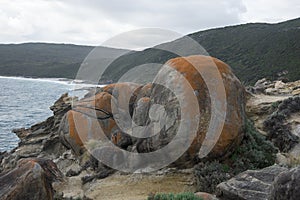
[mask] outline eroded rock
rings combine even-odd
[[[73,105],[73,109],[67,113],[61,125],[60,133],[63,143],[79,155],[86,144],[88,144],[91,140],[98,141],[106,138],[116,144],[120,141],[129,141],[129,138],[122,139],[122,137],[135,136],[131,138],[132,144],[130,142],[122,143],[122,149],[129,149],[142,153],[146,153],[160,149],[172,141],[180,128],[181,132],[190,132],[195,129],[195,135],[191,136],[183,136],[177,139],[180,143],[190,140],[190,148],[184,149],[182,153],[188,150],[178,161],[177,164],[187,167],[189,162],[191,165],[199,159],[199,152],[207,132],[212,115],[211,110],[212,105],[217,106],[222,103],[222,99],[214,99],[214,104],[211,103],[212,92],[216,94],[222,91],[223,84],[219,85],[214,84],[214,91],[209,91],[207,86],[201,75],[196,68],[204,71],[216,67],[217,71],[207,73],[209,80],[213,80],[219,77],[224,85],[224,95],[227,100],[225,122],[224,127],[220,129],[221,134],[216,136],[216,145],[210,138],[205,146],[212,146],[213,148],[209,155],[210,158],[226,157],[240,142],[243,136],[243,132],[245,117],[244,109],[245,105],[245,93],[244,88],[240,82],[234,75],[229,66],[217,59],[206,56],[191,56],[185,58],[181,57],[172,59],[166,63],[158,74],[154,83],[150,83],[143,86],[131,83],[122,83],[112,84],[105,87],[94,96],[90,95]],[[191,87],[186,86],[177,76],[185,77],[183,79],[189,83]],[[181,90],[178,94],[174,95],[172,88]],[[195,104],[189,102],[192,96],[196,99]],[[171,68],[178,75],[173,75],[167,68]],[[177,148],[168,152],[181,151]],[[184,101],[179,106],[179,99]],[[182,115],[181,110],[184,110],[185,116]],[[220,109],[216,115],[222,114]]]
[[[151,92],[150,101],[150,110],[158,104],[161,106],[153,110],[154,116],[152,120],[160,125],[160,132],[156,136],[146,139],[146,142],[142,143],[145,148],[140,149],[149,149],[153,151],[160,149],[172,141],[178,131],[181,122],[183,125],[182,130],[188,132],[192,130],[193,121],[198,117],[195,105],[191,104],[189,100],[191,98],[190,93],[191,89],[196,97],[196,102],[199,106],[200,119],[198,129],[196,136],[193,140],[191,146],[176,164],[188,166],[188,161],[192,163],[198,159],[198,154],[206,134],[210,120],[211,114],[211,96],[204,80],[198,70],[206,70],[210,67],[216,66],[220,74],[223,81],[225,90],[227,97],[227,111],[226,120],[220,136],[217,140],[216,144],[210,153],[208,157],[223,157],[231,152],[239,143],[243,136],[244,114],[245,93],[242,85],[232,72],[229,66],[217,59],[204,56],[191,56],[189,57],[181,57],[169,60],[162,68],[154,82],[160,84],[154,84]],[[182,120],[181,109],[188,113],[187,119]],[[211,74],[209,79],[217,79],[218,74]],[[222,86],[213,89],[220,92]],[[172,88],[177,90],[178,94],[173,93]],[[185,99],[180,105],[178,99]],[[221,104],[221,99],[216,100]],[[188,81],[189,85],[184,83]],[[148,114],[151,118],[151,113]]]
[[[55,181],[63,181],[63,176],[55,164],[50,160],[38,158],[33,158],[31,159],[24,159],[19,161],[17,168],[5,174],[1,174],[0,179],[0,199],[7,200],[7,199],[14,200],[25,199],[38,200],[42,199],[49,200],[53,199],[53,193],[52,183]]]

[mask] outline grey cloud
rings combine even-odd
[[[0,43],[22,42],[33,41],[58,42],[82,44],[90,44],[97,45],[110,38],[123,32],[141,28],[153,27],[172,30],[181,34],[185,34],[205,29],[247,22],[263,21],[272,22],[294,18],[298,16],[300,5],[298,0],[289,0],[285,1],[275,0],[225,0],[223,1],[215,0],[120,0],[39,0],[25,1],[21,0],[0,0]],[[144,46],[141,33],[136,36],[137,39],[131,44],[122,43],[134,47],[140,46],[134,43],[139,40]],[[157,36],[151,41],[162,42],[166,40],[165,36],[157,38]]]
[[[239,15],[247,10],[246,9],[241,0],[231,0],[223,1],[213,0],[209,1],[189,0],[184,1],[174,0],[151,0],[153,1],[145,0],[109,0],[111,1],[101,0],[97,1],[95,0],[89,1],[89,4],[77,0],[76,3],[85,7],[89,7],[105,15],[107,18],[119,23],[128,24],[132,24],[138,27],[156,27],[165,28],[186,33],[191,31],[230,24],[234,24],[240,22]]]

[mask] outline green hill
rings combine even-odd
[[[218,58],[229,64],[240,79],[247,84],[252,83],[263,77],[275,78],[278,73],[286,70],[290,73],[286,76],[292,81],[300,78],[300,18],[276,24],[256,23],[247,24],[214,29],[193,33],[187,36],[192,38],[205,48],[210,55]],[[0,45],[0,75],[13,76],[57,77],[74,78],[81,63],[94,47],[61,44],[57,44],[27,43],[29,44],[7,45]],[[156,73],[161,66],[152,64],[143,67],[138,76],[134,73],[135,67],[141,65],[149,63],[164,63],[169,59],[178,56],[178,55],[162,50],[156,49],[161,47],[181,50],[185,37],[171,42],[159,45],[153,48],[146,49],[143,51],[131,52],[124,55],[115,60],[106,70],[101,80],[112,80],[114,81],[132,79],[144,82],[152,80]],[[122,53],[127,51],[109,48],[101,47],[101,59],[109,58],[116,54]],[[126,77],[121,77],[127,72],[132,72],[126,74]],[[187,56],[190,53],[184,52]]]
[[[287,77],[291,80],[300,79],[300,18],[277,24],[268,24],[256,23],[240,25],[202,31],[190,34],[189,36],[203,46],[210,55],[218,58],[224,61],[230,65],[238,77],[245,83],[250,84],[263,77],[275,78],[276,74],[288,69]],[[126,72],[136,66],[146,63],[164,63],[169,59],[177,56],[166,51],[152,48],[140,52],[136,52],[132,54],[123,56],[116,60],[106,71],[105,78],[111,79],[116,81]],[[184,38],[158,46],[158,48],[162,46],[166,49],[181,49]],[[157,69],[152,70],[157,72]]]
[[[87,55],[95,48],[91,46],[83,46],[68,44],[60,44],[38,43],[25,43],[23,44],[0,44],[0,75],[5,76],[13,76],[36,77],[41,77],[48,78],[52,77],[63,78],[74,78],[81,64],[84,60]],[[128,51],[118,49],[99,47],[98,50],[100,50],[103,57],[108,57],[117,53],[124,52]]]

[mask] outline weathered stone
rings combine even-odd
[[[90,140],[99,140],[106,136],[110,138],[112,131],[117,129],[116,123],[112,118],[112,107],[111,105],[114,100],[113,96],[106,92],[102,92],[94,96],[80,101],[74,105],[72,110],[67,113],[62,121],[59,131],[60,137],[62,141],[66,146],[70,148],[78,155],[82,152],[84,144]]]
[[[136,124],[138,125],[142,125],[147,123],[148,118],[148,114],[150,103],[150,98],[148,97],[144,97],[140,99],[139,99],[135,108],[134,113],[133,119]]]
[[[248,170],[240,174],[229,180],[218,185],[216,193],[218,198],[226,200],[266,200],[269,196],[271,185],[275,178],[278,174],[287,170],[286,168],[280,167],[276,165],[259,170]]]
[[[141,142],[142,147],[137,148],[146,151],[150,149],[153,151],[160,149],[169,143],[177,133],[181,118],[180,111],[184,109],[189,115],[190,120],[186,124],[191,124],[194,119],[198,117],[196,113],[195,106],[188,103],[190,97],[188,93],[192,89],[193,93],[196,97],[201,117],[197,133],[190,147],[185,155],[183,155],[181,161],[186,167],[189,161],[194,161],[198,156],[199,150],[206,135],[211,115],[211,105],[209,92],[205,82],[200,73],[196,70],[197,67],[204,69],[209,67],[215,65],[219,71],[222,77],[227,97],[227,111],[226,120],[220,137],[209,155],[210,158],[215,157],[222,157],[231,152],[239,143],[243,136],[245,92],[244,88],[232,72],[229,66],[217,59],[211,57],[201,56],[191,56],[185,58],[181,57],[169,60],[162,68],[155,80],[152,89],[150,99],[150,110],[153,114],[152,123],[157,123],[161,131],[156,136],[146,139],[146,142]],[[182,105],[180,105],[176,96],[171,89],[176,87],[179,91],[179,98],[186,99]],[[178,73],[180,74],[190,83],[191,89],[179,78]],[[183,128],[187,132],[191,131],[192,127],[189,125]],[[210,80],[216,78],[218,74],[211,74]],[[217,86],[216,90],[219,91],[221,86]],[[155,106],[158,104],[162,106],[159,107]],[[174,70],[178,72],[173,74]],[[190,63],[193,63],[196,67],[195,67]],[[157,107],[156,110],[152,108]],[[148,114],[151,116],[151,112]]]
[[[178,157],[188,150],[181,158],[180,163],[187,167],[188,163],[193,164],[198,158],[199,151],[206,136],[210,121],[212,116],[211,111],[212,101],[211,97],[212,93],[217,94],[224,89],[224,96],[227,100],[225,121],[224,126],[220,128],[220,134],[213,145],[210,138],[204,146],[210,145],[214,148],[210,151],[209,158],[215,158],[224,157],[229,154],[239,143],[243,137],[245,93],[244,88],[240,82],[234,75],[229,66],[217,59],[205,56],[191,56],[186,58],[178,57],[167,62],[159,73],[155,81],[143,86],[132,83],[122,83],[112,84],[105,87],[98,93],[94,96],[90,96],[79,101],[73,105],[73,110],[68,112],[61,125],[60,132],[63,143],[79,155],[83,146],[91,140],[97,141],[103,139],[101,135],[105,136],[118,146],[126,149],[130,144],[129,135],[143,139],[132,139],[132,149],[136,150],[140,153],[155,151],[162,148],[170,142],[176,134],[181,123],[183,126],[184,132],[188,133],[195,129],[196,134],[192,136],[180,137],[178,142],[185,142],[190,140],[191,147],[183,150]],[[216,67],[215,73],[207,73],[208,79],[213,80],[219,77],[224,85],[213,85],[215,91],[209,91],[206,83],[199,72],[194,67],[191,63],[195,64],[196,68],[208,70],[211,67]],[[180,80],[176,75],[181,74],[191,87],[189,87]],[[165,69],[169,67],[178,73],[174,76]],[[182,121],[181,110],[184,110],[188,119]],[[182,91],[175,95],[171,88],[178,88]],[[194,103],[190,103],[189,99],[192,95],[196,100]],[[216,105],[221,104],[222,99],[216,99]],[[183,103],[179,104],[177,97],[183,99]],[[172,153],[181,149],[176,148]],[[219,115],[223,112],[218,109]]]
[[[140,91],[143,86],[138,84],[125,82],[126,83],[121,83],[111,84],[104,87],[102,91],[107,92],[110,94],[115,98],[116,106],[115,108],[114,106],[114,115],[118,114],[118,112],[126,112],[128,111],[132,117],[135,103],[137,99],[138,95]],[[142,90],[145,91],[146,89]]]
[[[299,91],[300,81],[290,82],[283,82],[283,80],[279,80],[271,81],[264,78],[265,79],[258,80],[256,84],[252,87],[250,86],[248,87],[248,91],[254,94],[265,94],[273,96],[294,95],[300,94],[299,93]]]
[[[134,107],[138,92],[141,88],[141,86],[133,83],[118,83],[116,84],[111,84],[102,88],[100,92],[93,96],[89,95],[89,96],[75,103],[72,110],[67,113],[61,124],[59,132],[63,143],[70,148],[77,154],[80,154],[84,148],[84,146],[88,141],[93,140],[98,141],[102,139],[106,136],[108,139],[112,139],[112,133],[119,130],[116,122],[122,122],[122,119],[118,120],[118,117],[126,112],[132,117]]]
[[[151,92],[153,87],[153,84],[151,83],[147,83],[149,84],[144,85],[140,90],[138,94],[138,99],[142,98],[143,97],[149,97],[151,96]]]
[[[129,135],[119,130],[114,131],[111,135],[111,140],[115,145],[124,149],[125,149],[129,146],[133,144],[132,139]]]
[[[274,88],[277,89],[281,89],[285,88],[286,85],[284,85],[286,84],[281,81],[276,81],[274,85]]]
[[[255,84],[253,88],[251,88],[251,92],[255,94],[265,93],[265,90],[269,87],[271,87],[275,85],[270,81],[265,78],[262,79],[258,80]]]
[[[298,167],[291,169],[291,170],[280,173],[275,179],[273,184],[272,184],[270,196],[269,200],[295,200],[300,199],[300,167]]]
[[[0,181],[0,199],[8,199],[12,200],[27,199],[35,200],[46,199],[53,199],[53,195],[52,182],[57,181],[62,181],[63,177],[61,173],[53,162],[49,160],[43,159],[25,159],[20,161],[17,168],[5,174],[1,174]]]
[[[292,91],[292,95],[294,95],[295,96],[300,94],[300,89],[296,89]]]
[[[274,88],[269,88],[265,89],[265,94],[270,95],[277,95],[278,94],[278,90]]]

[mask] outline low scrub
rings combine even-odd
[[[239,147],[232,153],[230,157],[225,160],[221,161],[218,160],[202,162],[198,164],[195,168],[194,173],[196,181],[197,187],[197,191],[212,193],[214,193],[217,185],[220,183],[228,180],[232,177],[240,173],[249,169],[253,170],[256,169],[260,169],[274,164],[276,156],[277,150],[270,141],[269,141],[262,135],[258,132],[251,121],[247,119],[245,130],[245,134],[243,139]]]
[[[269,140],[273,142],[276,147],[278,147],[281,152],[289,152],[299,141],[299,137],[293,134],[292,135],[291,128],[287,124],[287,120],[291,115],[295,113],[300,112],[300,96],[295,96],[297,97],[292,97],[285,100],[277,105],[274,112],[264,121],[264,129],[268,134],[267,136]]]
[[[157,193],[159,194],[150,195],[148,198],[148,200],[204,200],[201,198],[196,196],[192,193],[183,193],[175,194],[171,193],[167,194],[161,193]]]

